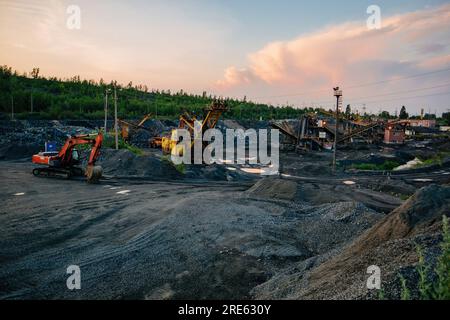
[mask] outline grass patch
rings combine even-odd
[[[174,164],[171,160],[171,159],[170,155],[163,155],[161,158],[161,160],[168,163],[174,167],[179,173],[184,174],[186,173],[186,167],[184,163],[178,164]]]
[[[380,171],[388,171],[392,170],[397,167],[401,164],[396,161],[394,161],[388,160],[381,164],[366,163],[354,164],[350,168],[361,170]]]
[[[134,154],[140,156],[144,154],[143,150],[135,146],[128,144],[125,142],[123,140],[120,136],[118,140],[118,145],[119,149],[126,149],[133,153]],[[115,148],[115,137],[109,135],[104,137],[104,140],[102,146],[108,148]]]
[[[418,246],[417,248],[417,252],[419,259],[416,269],[419,276],[417,287],[419,294],[419,298],[422,300],[450,300],[450,232],[448,226],[448,219],[444,214],[443,219],[443,239],[440,245],[441,249],[441,253],[438,258],[436,266],[434,270],[435,277],[430,277],[430,273],[433,271],[430,265],[426,263],[423,249]],[[403,276],[399,275],[401,286],[402,287],[401,296],[401,300],[411,300],[410,290],[408,289],[406,281]],[[436,279],[433,281],[429,279]]]
[[[418,164],[416,167],[416,168],[425,167],[429,166],[436,165],[442,166],[444,160],[448,157],[450,157],[450,152],[446,151],[447,152],[440,152],[429,158],[419,158],[419,161],[420,159],[422,163]]]

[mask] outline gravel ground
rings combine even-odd
[[[31,166],[26,163],[1,162],[0,178],[5,182],[0,188],[3,206],[0,210],[0,222],[2,226],[0,257],[0,297],[6,299],[39,298],[90,298],[94,299],[141,298],[186,298],[198,299],[215,298],[251,298],[250,291],[295,261],[301,261],[343,246],[383,217],[360,203],[350,202],[313,206],[300,202],[271,199],[252,199],[246,192],[252,185],[247,183],[203,184],[135,181],[131,180],[107,180],[98,185],[88,185],[81,181],[38,178],[30,176]],[[72,264],[80,265],[82,275],[82,291],[69,291],[66,287],[66,267]]]
[[[46,139],[64,142],[66,135],[94,131],[99,123],[48,121],[44,123],[24,121],[0,124],[0,161],[0,190],[0,244],[0,299],[84,299],[243,299],[356,299],[375,298],[364,288],[367,264],[379,264],[383,269],[383,284],[387,298],[398,298],[399,290],[398,275],[400,271],[411,283],[417,277],[413,268],[417,260],[415,249],[417,243],[423,245],[430,264],[436,260],[440,238],[438,216],[449,212],[450,165],[388,175],[382,172],[347,172],[340,170],[332,176],[330,164],[331,153],[281,153],[282,178],[259,179],[257,175],[246,174],[235,166],[188,166],[176,168],[163,159],[160,151],[146,150],[144,156],[137,156],[126,150],[118,151],[103,149],[99,164],[103,165],[105,177],[100,184],[92,185],[80,180],[47,179],[32,177],[30,156],[41,149]],[[429,155],[436,151],[448,150],[448,141],[437,141],[414,147],[380,148],[376,146],[365,146],[358,150],[340,150],[337,157],[349,164],[360,161],[381,161],[392,156],[401,161],[409,160],[420,149],[421,154]],[[71,291],[66,288],[66,267],[73,264],[81,267],[82,290]],[[219,122],[219,128],[245,128],[256,124],[232,121]],[[152,121],[148,124],[160,132],[176,124]],[[257,126],[267,127],[267,123],[258,121]]]

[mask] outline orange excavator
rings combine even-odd
[[[83,170],[78,166],[81,162],[79,152],[75,147],[79,145],[91,145],[91,150],[88,161],[87,167],[84,174],[87,178],[87,181],[91,183],[96,183],[102,176],[102,166],[96,166],[95,163],[98,158],[103,139],[102,132],[92,135],[79,135],[68,138],[61,150],[58,152],[41,152],[32,156],[32,163],[40,165],[45,165],[45,167],[34,168],[32,172],[36,176],[61,176],[67,178],[74,176],[79,176],[83,175]]]

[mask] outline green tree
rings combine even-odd
[[[450,112],[445,112],[447,113],[443,113],[442,116],[442,117],[447,125],[450,125]]]
[[[351,115],[351,107],[349,103],[346,107],[345,114],[346,118],[349,119]]]
[[[388,111],[382,111],[379,115],[381,118],[386,119],[390,119],[391,117],[391,116]]]
[[[406,107],[404,106],[402,106],[400,111],[399,118],[402,119],[408,119],[409,116],[407,112],[406,111]]]

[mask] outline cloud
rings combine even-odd
[[[238,85],[245,83],[249,83],[253,80],[254,76],[249,70],[245,69],[238,69],[235,67],[230,67],[225,70],[224,77],[224,79],[218,81],[218,85],[224,87]]]
[[[304,35],[289,41],[280,41],[269,43],[258,51],[248,54],[247,66],[243,68],[230,67],[226,69],[224,77],[216,83],[216,89],[229,92],[240,86],[244,86],[250,90],[252,86],[283,87],[301,87],[307,90],[327,88],[337,84],[376,81],[380,79],[392,78],[416,71],[419,72],[424,69],[441,67],[449,62],[448,41],[450,37],[450,4],[438,7],[383,18],[381,30],[368,30],[365,21],[346,23],[329,27],[313,33]]]

